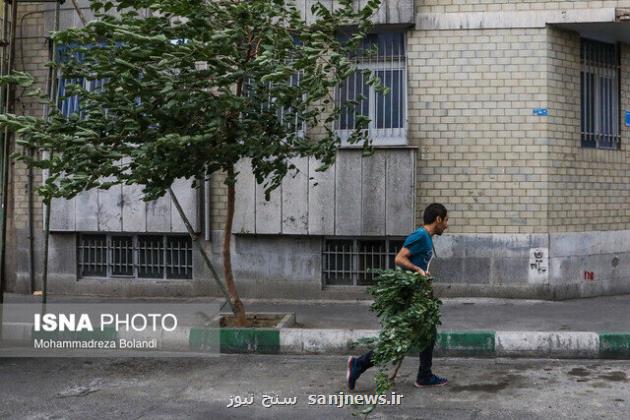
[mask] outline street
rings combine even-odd
[[[200,358],[54,359],[0,359],[0,418],[19,419],[158,419],[184,418],[205,419],[352,418],[361,408],[350,406],[336,407],[334,399],[349,393],[345,387],[345,356],[244,355],[222,355],[214,357]],[[434,372],[449,378],[449,386],[430,389],[415,389],[413,385],[418,360],[409,356],[403,364],[394,390],[401,404],[378,406],[369,418],[432,419],[483,419],[626,418],[630,409],[630,361],[590,360],[495,359],[435,359]],[[369,371],[358,380],[354,394],[374,394],[373,371]],[[266,408],[274,401],[287,403]]]

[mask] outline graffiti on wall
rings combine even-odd
[[[530,274],[541,275],[546,275],[548,271],[548,248],[534,248],[530,250],[529,266]]]

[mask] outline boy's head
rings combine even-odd
[[[423,215],[423,221],[425,225],[434,225],[434,234],[441,235],[448,227],[448,217],[447,210],[443,204],[437,203],[432,203],[425,208]]]

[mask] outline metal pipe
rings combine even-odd
[[[42,299],[43,313],[46,309],[47,297],[48,263],[48,255],[49,245],[50,227],[51,199],[46,199],[45,206],[45,222],[44,227],[45,231],[44,242],[44,255],[42,279],[43,288],[42,293]],[[54,74],[51,83],[51,90],[53,94],[53,103],[57,104],[57,98],[58,94],[57,89],[57,79],[56,74]],[[54,30],[57,32],[59,28],[60,4],[58,1],[56,4],[54,18]],[[56,61],[57,50],[55,45],[53,42],[52,49],[53,62]],[[52,153],[50,157],[52,159]]]
[[[35,251],[34,242],[34,229],[33,194],[34,172],[33,167],[29,165],[28,172],[27,192],[28,200],[28,217],[29,239],[29,268],[30,290],[31,295],[35,290],[35,259],[34,255]],[[29,147],[28,153],[31,160],[34,156],[34,149]]]
[[[6,226],[8,202],[8,177],[9,173],[10,137],[8,128],[4,129],[4,138],[2,162],[2,222],[2,236],[0,246],[0,303],[3,303],[3,296],[6,284]],[[8,74],[12,70],[15,52],[16,17],[17,15],[17,1],[11,2],[11,23],[8,61],[6,70]],[[13,107],[13,97],[11,88],[6,88],[5,112],[10,112]],[[5,7],[5,22],[8,15],[8,8]]]

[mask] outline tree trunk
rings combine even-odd
[[[228,185],[227,212],[225,222],[223,248],[223,256],[224,276],[226,284],[231,301],[234,314],[235,314],[237,326],[246,326],[247,322],[245,308],[238,294],[235,283],[231,263],[231,253],[230,248],[232,227],[234,215],[235,203],[235,180],[234,169],[231,165],[227,171],[228,178],[227,187]]]
[[[176,196],[171,187],[169,187],[168,191],[173,202],[181,218],[187,229],[189,236],[199,251],[206,265],[209,269],[216,283],[221,291],[227,302],[231,305],[231,300],[229,295],[210,260],[210,259],[199,240],[198,234],[197,236],[188,218],[184,212]]]

